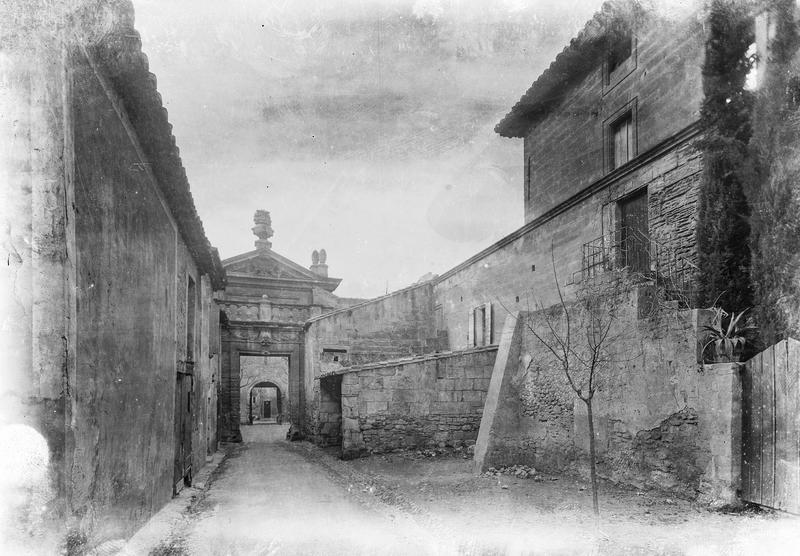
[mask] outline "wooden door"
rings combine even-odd
[[[742,500],[793,513],[800,513],[800,342],[790,339],[782,341],[754,357],[745,364],[742,380]]]
[[[620,262],[622,266],[628,267],[631,272],[646,273],[650,271],[648,204],[647,190],[645,189],[625,199],[619,203]]]
[[[191,445],[192,423],[192,375],[178,372],[176,376],[175,401],[175,423],[174,427],[175,449],[173,483],[173,492],[178,493],[184,485],[191,485],[191,467],[192,449]]]

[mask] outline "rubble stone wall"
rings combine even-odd
[[[346,457],[366,452],[384,452],[400,448],[467,445],[474,443],[477,436],[497,348],[491,346],[471,350],[433,355],[406,361],[389,362],[348,371],[342,374],[341,394],[343,446],[343,453]]]
[[[613,348],[616,353],[625,354],[599,376],[600,386],[593,403],[598,472],[607,479],[639,487],[670,491],[686,497],[701,497],[714,504],[733,501],[737,487],[740,433],[736,425],[739,413],[740,389],[736,367],[705,365],[697,363],[697,333],[705,317],[702,311],[680,311],[668,308],[640,319],[639,302],[648,298],[646,292],[634,291],[618,301],[625,331]],[[487,402],[487,411],[476,453],[476,464],[479,470],[492,466],[523,464],[554,472],[588,473],[588,422],[586,406],[571,389],[564,374],[529,328],[547,338],[543,312],[523,313],[508,319],[499,350],[510,355],[498,358]]]

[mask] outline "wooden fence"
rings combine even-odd
[[[789,339],[778,343],[749,360],[745,365],[743,376],[742,419],[742,499],[751,502],[800,515],[800,341]]]

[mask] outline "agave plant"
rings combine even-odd
[[[713,346],[717,361],[732,361],[738,359],[747,341],[747,336],[755,327],[743,319],[747,309],[738,313],[734,312],[729,313],[720,307],[713,307],[714,316],[710,325],[705,325],[704,329],[707,333],[707,340],[703,348],[703,354],[709,346]]]

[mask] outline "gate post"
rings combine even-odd
[[[702,409],[698,410],[699,427],[709,435],[708,442],[710,457],[701,484],[701,500],[712,506],[720,506],[737,503],[741,481],[742,423],[741,417],[742,403],[742,384],[741,377],[742,363],[726,363],[704,364],[702,375],[699,385],[699,398],[702,402]]]

